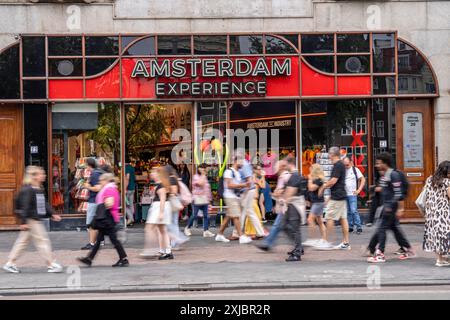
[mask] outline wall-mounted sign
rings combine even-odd
[[[38,154],[39,152],[39,150],[38,146],[30,146],[30,153],[33,154]]]
[[[206,96],[229,95],[246,96],[250,95],[265,96],[267,92],[267,85],[266,78],[281,76],[290,76],[292,72],[292,65],[291,58],[258,58],[254,60],[243,58],[189,58],[185,59],[159,59],[137,60],[130,77],[155,78],[155,92],[158,97],[167,96],[171,97],[182,96]]]
[[[421,113],[417,113],[407,113],[403,114],[403,148],[404,164],[404,168],[423,168],[424,164],[423,157],[423,116]]]
[[[380,140],[379,143],[379,147],[382,148],[387,148],[387,140]]]
[[[284,127],[288,127],[292,126],[292,120],[279,120],[277,121],[265,121],[248,123],[247,125],[247,129],[258,129],[273,128]]]

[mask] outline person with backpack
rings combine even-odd
[[[105,172],[97,167],[97,164],[95,158],[88,158],[86,162],[88,166],[92,172],[90,176],[88,181],[84,185],[84,187],[89,190],[89,196],[86,217],[86,224],[88,229],[89,237],[89,243],[80,249],[83,250],[90,250],[94,247],[97,236],[97,230],[94,230],[91,226],[92,221],[95,215],[96,209],[96,194],[100,191],[101,187],[99,180],[100,176]]]
[[[226,215],[215,238],[216,241],[221,242],[229,242],[231,241],[224,236],[224,232],[230,220],[233,222],[235,229],[239,236],[239,244],[246,244],[252,242],[252,239],[244,235],[241,226],[241,197],[244,188],[248,188],[250,183],[248,182],[243,182],[240,175],[239,170],[242,166],[237,156],[234,156],[231,167],[225,170],[223,177],[223,198],[227,207]]]
[[[392,168],[392,156],[388,153],[381,153],[376,158],[376,166],[380,173],[380,177],[379,186],[376,191],[381,193],[381,200],[383,207],[378,228],[372,237],[369,244],[368,249],[372,256],[367,259],[368,263],[383,263],[386,261],[384,253],[385,252],[386,236],[387,230],[391,230],[394,234],[395,238],[398,243],[406,251],[398,259],[403,260],[415,257],[416,255],[401,229],[398,218],[403,212],[403,208],[400,207],[400,202],[406,198],[408,190],[408,183],[403,173]]]
[[[362,231],[362,227],[361,218],[358,211],[358,195],[363,191],[365,186],[366,180],[364,176],[359,169],[354,166],[353,161],[349,157],[345,157],[343,160],[346,170],[345,187],[347,194],[347,209],[348,213],[349,233],[351,233],[354,231],[354,227],[356,227],[356,233],[361,235]]]
[[[114,246],[119,256],[119,260],[111,267],[128,267],[129,263],[126,252],[117,237],[117,230],[116,226],[120,223],[120,215],[119,211],[120,205],[120,194],[116,182],[116,177],[111,173],[105,173],[100,176],[99,181],[101,188],[96,197],[96,213],[91,223],[93,228],[95,228],[98,232],[97,239],[93,248],[87,256],[78,258],[79,261],[90,267],[101,245],[101,241],[106,234]]]
[[[3,267],[4,270],[11,273],[19,273],[20,271],[15,263],[25,249],[31,239],[32,240],[40,255],[45,259],[49,273],[59,273],[63,271],[63,267],[54,260],[50,241],[45,228],[41,221],[45,218],[50,218],[55,221],[61,221],[61,217],[55,214],[52,208],[45,198],[44,190],[42,185],[46,180],[46,175],[43,168],[34,166],[28,166],[25,171],[24,183],[16,199],[15,212],[21,221],[20,227],[21,231],[8,257],[8,261]]]

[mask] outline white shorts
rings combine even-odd
[[[86,215],[86,225],[89,226],[90,226],[96,213],[97,204],[95,203],[88,203]]]

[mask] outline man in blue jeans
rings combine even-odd
[[[355,226],[357,234],[362,234],[362,225],[360,216],[357,208],[358,200],[358,195],[361,193],[365,186],[366,180],[364,176],[359,169],[354,166],[352,161],[349,157],[345,157],[343,160],[346,170],[345,188],[347,193],[348,222],[349,224],[349,233],[352,233]]]

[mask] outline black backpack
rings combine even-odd
[[[92,229],[110,229],[115,227],[115,223],[109,209],[107,209],[103,203],[97,205],[96,212],[91,224]]]

